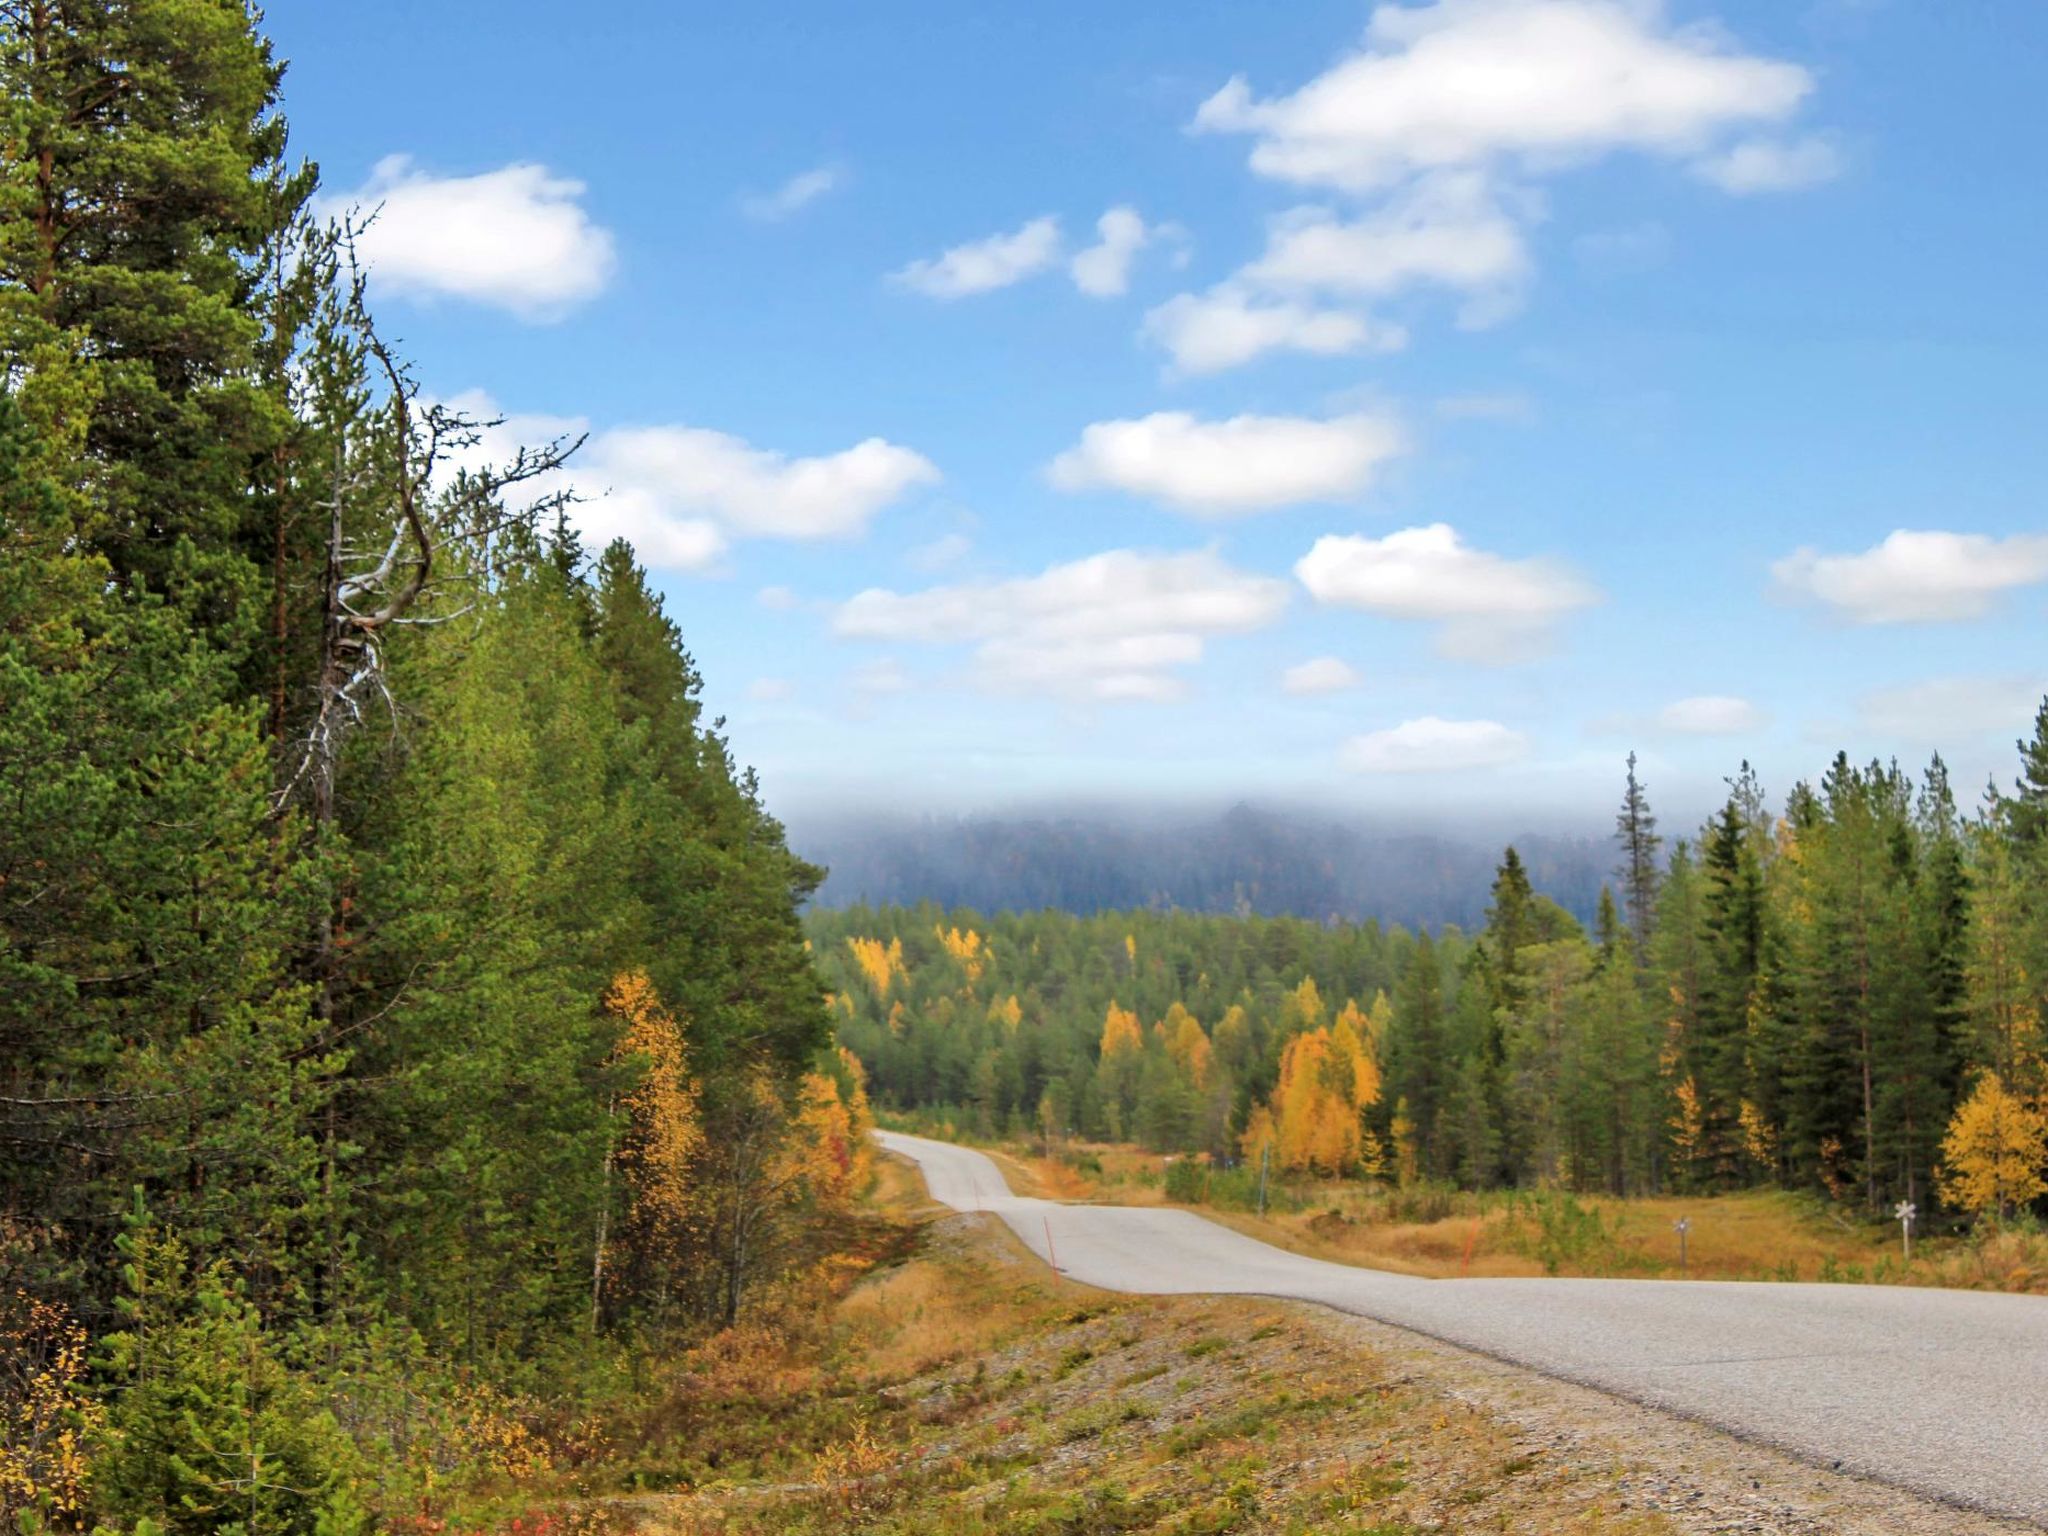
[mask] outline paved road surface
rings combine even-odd
[[[1012,1195],[996,1163],[972,1149],[891,1133],[877,1133],[884,1146],[917,1162],[935,1199],[958,1210],[996,1213],[1043,1259],[1050,1248],[1063,1274],[1089,1285],[1124,1292],[1256,1294],[1321,1302],[1703,1421],[1809,1458],[1991,1513],[2048,1523],[2048,1299],[2010,1295],[1883,1286],[1560,1279],[1428,1280],[1314,1260],[1272,1247],[1188,1212],[1170,1209],[1068,1205]]]

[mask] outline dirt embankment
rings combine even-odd
[[[711,1405],[729,1426],[737,1412],[782,1424],[788,1442],[774,1469],[618,1506],[653,1536],[854,1531],[917,1533],[1272,1532],[1534,1532],[1600,1536],[1748,1533],[1788,1536],[1983,1536],[2022,1530],[1819,1469],[1716,1432],[1359,1319],[1280,1302],[1112,1297],[1056,1280],[992,1218],[925,1210],[911,1256],[871,1276],[839,1305],[831,1372],[788,1399]]]

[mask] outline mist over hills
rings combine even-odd
[[[1588,922],[1615,861],[1606,837],[1537,832],[1506,838],[1379,826],[1327,816],[1240,805],[1220,813],[1166,815],[1099,811],[914,818],[848,814],[802,821],[791,828],[795,849],[831,870],[815,901],[819,906],[931,902],[986,911],[1054,908],[1080,913],[1141,907],[1379,921],[1409,926],[1480,925],[1502,848],[1511,841],[1523,857],[1535,888]]]

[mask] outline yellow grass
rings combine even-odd
[[[1863,1220],[1812,1197],[1772,1190],[1718,1196],[1629,1198],[1548,1194],[1442,1194],[1435,1201],[1448,1210],[1425,1219],[1401,1219],[1401,1202],[1380,1185],[1273,1176],[1271,1208],[1265,1216],[1209,1205],[1191,1206],[1207,1217],[1284,1248],[1331,1260],[1429,1277],[1566,1275],[1739,1280],[1861,1281],[2048,1292],[2048,1237],[2020,1232],[1917,1239],[1911,1264],[1905,1262],[1896,1225]],[[1052,1158],[1038,1143],[993,1149],[1018,1193],[1139,1206],[1163,1204],[1166,1157],[1123,1144],[1077,1143],[1056,1147]],[[1599,1220],[1600,1238],[1579,1243],[1544,1241],[1543,1203],[1568,1200]],[[1683,1268],[1675,1221],[1688,1220]]]

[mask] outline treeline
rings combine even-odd
[[[250,9],[218,0],[96,0],[0,9],[0,69],[11,114],[0,144],[0,1417],[0,1523],[29,1528],[346,1535],[454,1480],[466,1459],[542,1455],[535,1402],[565,1426],[581,1396],[690,1328],[730,1321],[756,1283],[800,1256],[806,1215],[848,1198],[864,1157],[858,1067],[830,1051],[830,1027],[795,911],[823,873],[798,859],[700,707],[698,673],[626,545],[589,559],[553,503],[531,493],[569,445],[544,445],[494,468],[474,463],[481,425],[430,404],[376,333],[343,231],[312,221],[313,167],[288,160],[276,63]]]
[[[1815,1189],[1878,1212],[1898,1200],[2007,1215],[2041,1196],[2048,1157],[2048,1089],[2040,1027],[2048,977],[2048,704],[2012,788],[1963,815],[1938,757],[1920,777],[1838,756],[1818,782],[1796,784],[1777,810],[1745,764],[1718,815],[1666,850],[1631,757],[1617,829],[1617,875],[1590,930],[1536,889],[1513,847],[1499,863],[1483,928],[1475,934],[1142,912],[1086,918],[893,907],[813,914],[807,924],[830,977],[840,1037],[869,1065],[878,1103],[945,1114],[982,1133],[1134,1139],[1160,1151],[1274,1157],[1286,1168],[1484,1187],[1550,1185],[1623,1194],[1777,1185]]]

